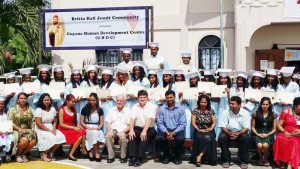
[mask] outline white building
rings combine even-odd
[[[52,9],[86,8],[120,7],[137,6],[153,6],[154,12],[154,41],[160,42],[160,54],[167,57],[170,67],[174,67],[180,63],[181,59],[179,54],[180,50],[189,50],[193,52],[192,59],[192,63],[200,68],[213,68],[220,67],[248,71],[256,68],[259,69],[259,64],[261,59],[276,62],[270,62],[270,67],[279,68],[284,65],[299,65],[299,61],[295,62],[284,62],[284,49],[289,48],[300,48],[300,17],[286,17],[285,1],[293,1],[297,7],[297,0],[224,0],[223,11],[224,58],[216,59],[220,57],[220,40],[221,42],[220,20],[221,0],[119,0],[112,0],[108,1],[94,0],[52,0]],[[103,57],[111,59],[104,62],[118,62],[120,59],[109,54],[117,54],[113,51],[107,53],[107,51],[83,50],[57,50],[53,52],[53,63],[66,65],[71,62],[74,67],[82,67],[83,60],[90,60],[99,62],[103,61]],[[136,59],[140,57],[144,59],[150,55],[148,48],[137,52]],[[283,50],[268,50],[274,47]],[[255,50],[262,50],[269,49],[261,52]]]

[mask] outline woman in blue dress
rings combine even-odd
[[[18,69],[20,74],[22,75],[22,81],[20,83],[21,91],[24,92],[25,90],[23,84],[24,83],[31,82],[31,70],[33,70],[33,68],[21,68],[23,69]],[[34,93],[26,93],[28,96],[27,100],[29,105],[32,105],[33,103],[33,97]]]
[[[214,78],[215,71],[213,70],[204,70],[203,73],[204,76],[203,81],[206,82],[211,82],[215,83],[215,76]],[[218,107],[220,100],[219,98],[209,98],[211,99],[210,104],[211,102],[211,107],[215,113],[216,117],[218,114]]]
[[[231,87],[230,90],[229,96],[231,97],[234,96],[239,96],[242,100],[242,107],[243,107],[245,103],[245,99],[244,95],[245,91],[246,90],[244,89],[249,87],[248,78],[248,73],[246,72],[238,71],[237,73],[236,84]]]
[[[20,91],[21,93],[21,88],[20,86],[19,90],[8,94],[6,99],[5,104],[6,110],[8,110],[16,104],[17,100],[17,96]],[[17,72],[12,72],[8,73],[4,74],[4,75],[6,79],[6,84],[9,84],[16,83],[16,77],[15,73]]]

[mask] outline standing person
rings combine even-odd
[[[162,70],[165,69],[169,69],[168,61],[167,61],[165,57],[158,54],[159,48],[159,43],[157,42],[150,42],[149,45],[150,50],[151,54],[147,59],[146,57],[145,63],[147,67],[147,69],[157,69],[158,71],[158,78],[160,83],[162,83],[161,78],[162,80]]]
[[[127,68],[127,70],[131,71],[133,69],[134,65],[134,63],[132,61],[132,49],[130,48],[123,48],[125,49],[120,49],[122,52],[122,57],[123,61],[117,65],[117,67],[122,66],[123,66]],[[129,73],[131,72],[126,72]],[[133,73],[132,71],[131,73]]]
[[[248,149],[250,142],[250,140],[248,132],[250,129],[250,115],[245,109],[241,108],[242,99],[240,97],[236,96],[232,96],[230,99],[230,110],[228,113],[224,113],[220,120],[218,127],[222,129],[222,131],[219,137],[219,142],[221,149],[221,157],[223,161],[222,167],[225,168],[229,168],[231,160],[231,154],[229,148],[229,143],[233,141],[237,141],[239,146],[238,147],[238,155],[240,162],[240,166],[242,169],[246,169],[248,168],[249,158]]]
[[[34,82],[40,83],[40,93],[35,93],[33,96],[32,106],[31,104],[30,106],[35,110],[36,108],[36,104],[40,97],[43,92],[44,94],[44,92],[49,85],[51,81],[51,77],[50,73],[51,67],[50,65],[43,64],[38,66],[39,72],[38,77]]]
[[[239,96],[242,100],[242,107],[244,106],[245,100],[244,93],[245,95],[245,88],[248,88],[249,87],[248,80],[248,73],[246,72],[239,71],[237,72],[236,85],[234,85],[230,88],[229,97],[234,96]]]
[[[16,104],[17,100],[17,96],[19,92],[21,91],[21,86],[19,90],[19,91],[16,91],[9,94],[6,99],[6,109],[8,110]],[[6,84],[9,84],[16,83],[16,72],[12,72],[4,74],[6,79]]]
[[[18,69],[20,74],[22,75],[22,81],[20,83],[21,90],[22,92],[26,91],[24,89],[23,83],[31,82],[31,70],[32,72],[33,68],[21,68],[23,69]],[[36,93],[26,93],[28,96],[27,100],[29,105],[32,105],[33,103],[33,95]]]
[[[279,168],[284,168],[293,169],[298,169],[300,165],[300,127],[299,123],[300,119],[300,97],[298,97],[294,99],[293,104],[293,108],[291,109],[285,110],[281,113],[277,127],[280,132],[276,137],[276,139],[273,146],[274,156],[274,160],[278,166],[282,166]]]
[[[67,145],[71,145],[70,150],[68,155],[68,159],[73,161],[77,161],[77,160],[74,156],[74,154],[77,148],[82,144],[82,148],[83,154],[86,154],[85,145],[85,136],[86,132],[83,128],[77,121],[77,115],[75,107],[75,97],[71,94],[70,94],[66,96],[66,99],[59,111],[59,124],[58,128],[65,136]]]
[[[259,158],[259,162],[258,163],[261,167],[262,165],[266,166],[270,166],[270,164],[268,160],[269,158],[269,154],[270,148],[273,144],[274,140],[274,134],[276,131],[276,125],[277,125],[276,121],[277,115],[272,111],[272,107],[270,98],[266,97],[263,97],[260,102],[260,105],[257,111],[257,112],[252,114],[252,132],[255,136],[255,141],[258,154]]]
[[[27,95],[22,92],[18,94],[17,99],[17,104],[10,109],[8,115],[9,113],[9,118],[13,123],[14,134],[17,146],[16,159],[16,161],[21,163],[24,162],[28,162],[26,155],[35,145],[36,143],[36,133],[34,129],[34,116],[32,108],[28,105],[27,100]]]
[[[210,164],[214,166],[217,165],[217,156],[216,145],[215,141],[216,137],[214,129],[216,125],[216,118],[213,109],[211,109],[210,100],[208,96],[206,95],[200,95],[197,102],[197,108],[194,109],[192,113],[192,125],[194,128],[194,136],[193,149],[191,157],[191,162],[195,164],[197,168],[201,166],[201,162],[203,155],[208,154],[208,157]]]
[[[184,108],[177,103],[175,103],[175,92],[171,90],[168,90],[165,94],[166,99],[167,103],[161,106],[158,113],[157,125],[158,131],[157,135],[155,139],[160,151],[164,152],[161,158],[163,164],[167,164],[170,162],[171,156],[169,149],[168,142],[172,140],[176,141],[175,142],[174,153],[174,159],[173,163],[177,165],[182,163],[181,159],[181,155],[185,139],[184,132],[186,125],[186,117]]]
[[[13,134],[8,132],[4,133],[0,132],[0,152],[4,151],[5,159],[7,162],[11,161],[12,149],[13,149],[15,140]],[[6,112],[5,111],[5,102],[6,96],[2,95],[0,95],[0,122],[2,121],[6,121],[8,120],[8,116]],[[1,158],[0,161],[1,163]]]
[[[150,88],[155,88],[159,87],[159,82],[157,74],[158,73],[156,69],[149,69],[148,72],[148,79],[150,83]]]
[[[83,108],[81,112],[81,126],[83,126],[86,130],[86,137],[85,142],[86,148],[89,153],[89,160],[92,161],[96,160],[97,162],[101,162],[101,158],[99,150],[99,147],[100,143],[104,143],[105,141],[104,135],[102,130],[101,130],[103,126],[103,111],[99,106],[98,97],[96,93],[91,93],[89,97],[88,103]],[[95,154],[95,158],[94,160],[94,156]]]
[[[128,71],[127,67],[121,65],[117,67],[116,66],[117,75],[116,73],[115,83],[120,86],[130,86],[128,85],[132,84],[132,82],[129,77],[128,72]]]
[[[185,75],[186,80],[189,80],[188,74],[192,72],[198,72],[198,70],[195,65],[191,64],[191,58],[192,52],[188,51],[181,51],[180,54],[182,62],[177,66],[177,68],[183,70]]]
[[[61,65],[56,65],[54,66],[53,67],[54,77],[51,82],[64,82],[66,86],[66,83],[64,75],[63,66]],[[63,104],[64,100],[64,93],[62,93],[64,92],[60,93],[60,99],[54,100],[53,99],[54,103],[53,104],[56,110],[58,111],[62,104]]]
[[[202,80],[205,82],[211,82],[215,83],[215,75],[214,77],[215,71],[213,70],[203,70],[204,79]],[[220,100],[220,98],[210,98],[211,100],[211,106],[214,111],[216,117],[217,115],[218,117],[218,108]]]
[[[45,162],[55,161],[55,159],[53,155],[55,150],[58,149],[61,144],[66,142],[65,136],[58,130],[56,130],[57,122],[56,115],[57,117],[57,112],[53,106],[52,105],[52,100],[49,94],[47,93],[43,93],[45,94],[42,94],[38,102],[37,103],[37,107],[34,114],[35,114],[35,118],[36,124],[35,128],[37,133],[38,143],[38,148],[41,153],[40,155],[42,160]]]
[[[51,24],[47,30],[47,34],[48,44],[49,42],[51,46],[56,47],[60,46],[62,44],[64,37],[64,28],[62,24],[60,23],[60,19],[58,15],[54,15],[52,19],[52,23]]]
[[[105,120],[107,127],[107,132],[105,142],[108,152],[108,156],[107,163],[113,163],[115,160],[115,152],[114,143],[117,142],[119,143],[121,151],[120,153],[121,159],[120,163],[126,163],[127,161],[127,150],[128,140],[127,136],[126,136],[129,130],[129,124],[131,112],[132,111],[125,107],[125,105],[126,99],[124,95],[118,95],[116,99],[117,104],[115,107],[111,108]]]
[[[129,140],[128,144],[129,148],[129,166],[136,166],[134,167],[140,166],[145,155],[146,148],[148,143],[149,139],[154,139],[156,134],[155,125],[154,118],[155,120],[156,110],[156,106],[149,102],[148,101],[148,95],[147,91],[141,89],[138,93],[138,100],[139,102],[137,104],[133,105],[132,112],[130,120],[130,125]]]

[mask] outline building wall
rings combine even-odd
[[[166,56],[171,67],[176,66],[180,61],[179,54],[180,50],[189,50],[193,52],[192,62],[198,66],[198,45],[202,37],[212,34],[220,37],[220,0],[162,0],[146,0],[142,1],[138,0],[112,0],[108,1],[90,0],[74,0],[70,1],[52,0],[52,9],[79,8],[86,8],[117,7],[138,6],[154,6],[154,41],[160,42],[160,54]],[[224,62],[225,67],[229,67],[233,66],[234,50],[234,0],[227,0],[224,4],[224,40],[225,44],[224,49]],[[95,60],[96,59],[94,50],[74,51],[68,51],[53,51],[54,56],[52,61],[55,63],[66,65],[71,61],[75,67],[81,67],[82,65],[83,59]],[[144,58],[150,55],[150,51],[146,49],[144,52]]]

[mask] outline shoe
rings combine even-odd
[[[115,158],[111,158],[113,159],[107,159],[107,163],[113,163],[115,160]]]
[[[135,164],[135,158],[130,158],[129,161],[128,166],[134,166]]]
[[[141,161],[143,161],[139,158],[137,158],[135,162],[134,167],[138,167],[141,166]]]
[[[77,159],[75,158],[71,158],[73,157],[68,156],[68,159],[72,161],[77,161]]]
[[[172,162],[176,165],[178,165],[182,163],[182,161],[178,159],[176,159]]]
[[[170,161],[169,158],[165,158],[162,163],[165,164],[169,164]]]
[[[23,163],[24,162],[21,156],[16,156],[16,162]]]
[[[95,161],[95,158],[93,157],[89,157],[89,161]]]
[[[12,161],[11,160],[11,156],[10,155],[6,155],[5,161],[8,162]]]
[[[101,162],[101,157],[99,158],[95,158],[96,163],[97,162]]]
[[[41,160],[43,160],[45,162],[50,162],[51,160],[51,159],[47,157],[47,155],[43,153],[42,155],[41,153]]]
[[[56,159],[54,157],[54,153],[49,153],[49,157],[51,160],[52,161],[56,161]]]
[[[27,163],[28,161],[27,157],[25,156],[27,155],[21,155],[21,159],[22,158],[24,163]]]
[[[127,163],[127,158],[121,158],[120,161],[120,163]]]

